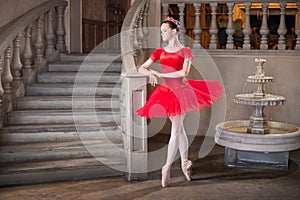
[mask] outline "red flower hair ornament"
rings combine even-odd
[[[176,24],[177,27],[180,28],[180,22],[177,20],[171,17],[167,17],[166,20],[167,21],[171,22],[175,24]]]

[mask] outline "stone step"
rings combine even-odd
[[[95,96],[87,97],[79,96],[75,97],[69,96],[27,96],[19,98],[16,101],[16,110],[25,110],[46,109],[46,110],[53,109],[61,109],[84,108],[97,108],[95,109],[102,108],[111,108],[115,109],[119,108],[120,104],[119,102],[119,98],[113,97],[114,98],[104,97],[93,97]]]
[[[0,152],[0,164],[5,164],[19,162],[37,161],[56,160],[62,160],[78,158],[105,157],[123,157],[124,155],[123,144],[115,144],[112,142],[108,142],[104,140],[80,141],[81,140],[77,141],[66,142],[40,143],[16,144],[5,145],[1,145]]]
[[[38,125],[34,124],[27,125],[23,125],[13,126],[4,127],[0,135],[0,145],[4,144],[13,143],[26,143],[49,142],[60,142],[67,141],[82,140],[86,141],[91,140],[111,140],[109,141],[121,140],[123,139],[121,131],[117,124],[93,124],[95,125],[88,124],[77,126],[73,124]]]
[[[122,63],[112,63],[106,62],[108,63],[102,62],[83,62],[85,63],[79,62],[69,61],[65,61],[63,62],[53,62],[48,64],[48,70],[50,71],[54,71],[59,72],[57,71],[64,72],[78,72],[76,71],[85,72],[110,72],[121,72]]]
[[[66,83],[42,83],[38,84],[31,84],[27,86],[26,96],[31,96],[83,96],[92,96],[97,95],[101,96],[110,95],[119,95],[120,91],[120,84],[104,83],[99,84],[87,83],[78,83],[74,84]]]
[[[37,79],[39,83],[64,83],[85,82],[101,82],[112,83],[116,83],[120,81],[120,73],[118,72],[68,72],[44,72],[38,74]]]
[[[85,110],[81,109],[82,110],[32,110],[34,111],[28,110],[18,110],[8,113],[7,120],[7,125],[38,124],[68,124],[72,123],[85,124],[94,124],[99,122],[108,123],[118,123],[119,125],[120,119],[120,111],[99,110],[101,109],[93,110]]]
[[[33,184],[50,182],[59,181],[70,181],[82,179],[86,179],[106,177],[119,176],[123,176],[126,166],[124,159],[108,158],[104,157],[100,159],[90,158],[78,158],[66,160],[55,160],[35,162],[31,162],[11,163],[8,165],[4,165],[0,167],[0,185],[10,185]]]
[[[95,53],[85,54],[79,54],[74,53],[70,54],[60,54],[60,60],[64,62],[72,61],[91,62],[110,62],[108,63],[117,62],[121,62],[121,54],[116,52],[111,52],[113,53],[103,53],[99,54]]]

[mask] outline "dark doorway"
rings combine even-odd
[[[131,0],[82,0],[82,30],[83,52],[88,53],[92,50],[99,44],[108,38],[120,33],[122,24],[126,14],[129,9],[131,4]],[[113,41],[112,40],[113,44],[109,44],[108,48],[119,48],[119,41]]]

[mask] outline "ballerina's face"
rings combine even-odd
[[[163,41],[170,41],[173,37],[174,39],[174,37],[176,33],[176,29],[171,29],[170,25],[167,23],[163,23],[161,26],[161,34]]]

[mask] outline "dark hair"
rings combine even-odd
[[[171,29],[176,29],[177,31],[178,32],[179,32],[180,24],[180,23],[178,20],[177,23],[171,22],[173,21],[166,20],[164,21],[162,22],[164,23],[168,23]]]

